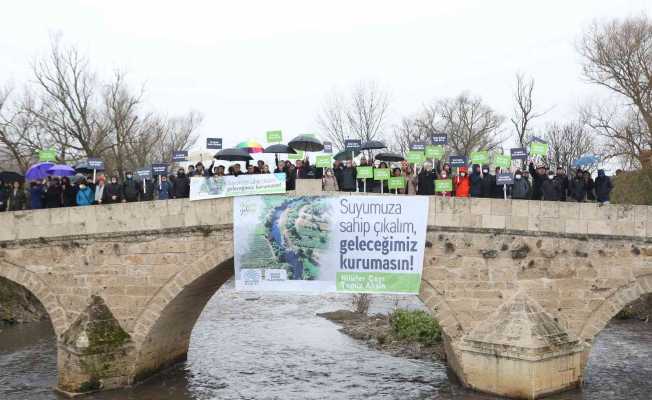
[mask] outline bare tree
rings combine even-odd
[[[545,134],[545,138],[549,146],[549,150],[546,159],[551,168],[561,167],[565,169],[569,169],[574,161],[578,160],[581,156],[594,153],[596,148],[595,137],[589,129],[580,120],[561,124],[554,123],[547,126]]]
[[[349,98],[337,91],[328,96],[316,120],[329,139],[333,141],[336,148],[343,149],[345,139],[359,139],[363,141],[378,140],[382,139],[383,132],[389,107],[389,95],[387,91],[381,88],[378,83],[372,81],[360,83],[352,89]]]
[[[430,143],[430,132],[418,121],[418,117],[404,117],[399,124],[394,126],[393,131],[393,139],[390,148],[400,154],[406,154],[410,147],[410,144],[416,142],[423,142]]]
[[[471,152],[479,150],[496,150],[504,140],[501,135],[501,127],[505,118],[486,105],[480,97],[473,97],[467,93],[463,93],[456,97],[443,99],[434,104],[426,107],[417,121],[419,127],[430,136],[437,133],[448,133],[448,147],[450,154],[468,156]]]
[[[526,147],[531,130],[531,122],[535,119],[543,116],[546,112],[537,112],[535,109],[533,95],[535,82],[533,78],[526,79],[524,75],[516,74],[516,88],[513,94],[513,99],[514,103],[512,116],[510,120],[515,129],[517,144],[521,147]]]
[[[636,111],[645,129],[640,132],[642,136],[633,141],[629,140],[630,149],[634,151],[651,148],[652,139],[652,24],[646,14],[621,20],[615,20],[603,23],[594,22],[584,34],[578,46],[579,53],[584,57],[583,72],[585,77],[591,82],[607,88],[623,96]],[[602,134],[609,139],[618,139],[623,133],[622,126],[618,133],[602,128]],[[631,111],[627,111],[625,120],[631,120],[632,116]],[[638,154],[630,154],[629,159],[638,158]],[[630,146],[638,142],[645,147]],[[596,126],[605,125],[598,122]],[[613,120],[609,125],[613,126]],[[608,119],[612,118],[607,114]]]

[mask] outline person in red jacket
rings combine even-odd
[[[459,168],[458,175],[454,177],[453,181],[455,192],[455,197],[469,197],[470,191],[470,179],[469,179],[467,167],[463,166]]]

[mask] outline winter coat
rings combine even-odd
[[[283,172],[287,173],[286,174],[286,190],[294,190],[296,189],[296,185],[297,173],[295,168],[294,167],[288,168],[286,167]]]
[[[433,171],[435,170],[427,171],[423,168],[419,173],[417,177],[417,184],[418,182],[417,191],[417,195],[433,195],[435,192],[435,182],[434,182],[437,178],[437,174]]]
[[[483,175],[481,183],[481,189],[482,193],[481,197],[488,198],[493,198],[497,197],[498,190],[496,184],[496,176],[489,173]],[[502,194],[502,188],[501,186],[500,194],[499,198],[503,197]]]
[[[56,208],[61,207],[62,199],[62,189],[60,185],[52,185],[48,186],[44,193],[44,202],[45,208]]]
[[[7,209],[9,194],[8,190],[4,187],[0,186],[0,212],[6,211]]]
[[[337,181],[335,177],[333,175],[329,176],[324,176],[322,179],[322,190],[325,191],[338,191]]]
[[[39,184],[33,187],[30,187],[29,192],[29,203],[30,209],[43,209],[44,187]]]
[[[561,201],[562,189],[559,181],[554,179],[548,179],[544,181],[541,188],[542,192],[542,199],[546,201]]]
[[[122,200],[129,202],[134,202],[139,201],[140,193],[140,184],[132,178],[133,179],[128,179],[123,182],[122,187]]]
[[[586,194],[585,183],[583,177],[578,178],[576,177],[569,182],[569,195],[574,201],[582,202],[586,200]]]
[[[542,186],[544,182],[548,179],[546,175],[539,175],[534,167],[534,164],[531,162],[529,165],[529,172],[533,180],[532,189],[532,197],[531,195],[532,200],[542,200]]]
[[[463,177],[458,175],[453,178],[453,182],[455,191],[455,197],[469,197],[470,193],[471,186],[470,179],[468,175],[466,166],[459,169],[459,173],[467,173],[467,175]]]
[[[120,203],[122,200],[122,186],[118,183],[110,183],[105,186],[103,196],[103,203],[105,204]]]
[[[157,199],[160,200],[167,200],[172,198],[172,192],[173,188],[171,183],[168,181],[162,181],[161,184],[156,186],[157,195]]]
[[[595,199],[595,194],[594,189],[595,187],[594,182],[592,178],[587,179],[589,180],[585,180],[585,185],[584,185],[588,201],[594,201]]]
[[[16,189],[18,190],[11,189],[8,195],[8,211],[15,211],[24,210],[27,205],[27,197],[26,193],[24,189]]]
[[[595,192],[597,201],[601,203],[608,202],[610,198],[610,193],[613,188],[613,185],[609,177],[605,175],[603,170],[598,170],[598,176],[595,181]]]
[[[62,198],[63,206],[66,207],[71,207],[76,206],[77,187],[73,185],[64,185],[63,187]]]
[[[561,201],[565,201],[567,200],[567,196],[569,189],[569,180],[567,176],[565,175],[556,175],[554,179],[559,183],[561,190]]]
[[[78,206],[85,206],[92,205],[94,201],[94,195],[93,190],[89,187],[87,186],[83,188],[80,187],[77,193],[76,200]]]
[[[406,178],[406,184],[407,194],[410,195],[416,195],[417,193],[417,176],[413,174],[414,175],[408,176]]]
[[[341,183],[339,187],[341,191],[355,192],[356,188],[356,174],[357,176],[356,170],[352,167],[345,167],[341,169]]]
[[[141,181],[140,188],[140,197],[141,201],[153,201],[155,197],[155,191],[157,191],[158,187],[158,185],[156,185],[149,179],[145,181],[145,188],[143,191],[143,185]],[[199,176],[201,175],[197,175],[195,176]]]
[[[188,198],[190,190],[190,181],[188,177],[184,174],[182,175],[178,175],[173,185],[173,198]]]
[[[480,167],[477,163],[472,166],[472,171],[470,175],[470,197],[482,197],[483,194],[482,189],[482,177]]]
[[[529,197],[530,189],[530,185],[528,180],[523,178],[519,179],[515,179],[513,185],[511,185],[511,195],[512,199],[516,199],[527,200]]]

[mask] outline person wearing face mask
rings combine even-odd
[[[547,201],[561,201],[561,193],[562,189],[558,180],[555,179],[555,174],[551,169],[547,174],[547,179],[543,183],[541,187],[542,195],[542,200]]]
[[[468,173],[467,167],[463,166],[459,168],[458,174],[453,178],[453,182],[455,191],[455,197],[469,197],[470,193],[470,186],[471,188],[470,179]]]
[[[497,190],[496,181],[496,177],[490,174],[489,165],[483,165],[482,170],[481,193],[481,197],[486,198],[495,198]],[[501,195],[502,198],[502,192]]]
[[[99,176],[101,177],[98,177],[94,192],[94,204],[102,204],[104,199],[104,193],[106,188],[105,181],[105,177],[103,176]]]
[[[185,174],[183,169],[178,169],[177,176],[173,185],[173,198],[177,199],[182,198],[188,198],[190,190],[190,180]]]
[[[86,179],[82,179],[78,186],[78,190],[76,200],[77,206],[85,206],[92,205],[94,201],[94,194],[92,189],[88,185]]]
[[[542,187],[543,183],[547,180],[545,171],[545,167],[541,166],[534,168],[534,163],[530,161],[529,166],[529,173],[533,181],[532,186],[532,200],[542,200]]]
[[[565,201],[567,200],[567,196],[569,189],[569,180],[563,168],[561,167],[557,167],[556,171],[555,180],[557,180],[561,188],[561,201]]]
[[[122,190],[121,186],[118,182],[117,176],[112,176],[109,183],[105,187],[103,195],[103,204],[109,204],[120,203],[122,200]]]
[[[62,179],[62,203],[63,207],[72,207],[76,205],[77,186],[72,184],[67,176]]]
[[[482,172],[479,164],[473,164],[472,168],[472,172],[470,176],[470,197],[482,197]]]
[[[331,192],[334,191],[338,191],[338,188],[337,181],[333,173],[332,169],[329,168],[325,170],[325,174],[322,178],[322,190]]]
[[[128,171],[125,176],[125,180],[122,185],[122,202],[135,202],[139,201],[140,190],[140,186],[138,182],[133,178],[132,172]]]
[[[56,208],[61,207],[62,201],[62,189],[59,183],[58,178],[55,178],[50,181],[45,189],[44,200],[45,208]]]
[[[156,186],[156,198],[159,200],[167,200],[172,198],[172,194],[173,188],[172,184],[168,180],[166,175],[162,175],[160,184]]]
[[[435,185],[434,181],[438,178],[434,171],[430,162],[425,162],[424,166],[417,176],[417,195],[435,195]]]
[[[530,190],[530,185],[528,180],[523,178],[521,170],[517,169],[514,175],[514,182],[511,188],[511,193],[512,199],[522,200],[526,200],[529,198]]]
[[[587,201],[591,201],[591,202],[595,201],[595,187],[593,179],[592,179],[590,171],[586,170],[588,171],[584,171],[584,178],[586,195]]]

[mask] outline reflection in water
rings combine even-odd
[[[314,313],[350,307],[350,298],[344,295],[326,295],[244,294],[235,292],[230,281],[210,302],[194,329],[188,361],[130,389],[97,394],[83,398],[92,400],[217,399],[429,399],[456,400],[488,400],[494,397],[467,391],[451,380],[443,363],[402,359],[374,351],[338,332],[335,324],[318,317]],[[599,337],[591,354],[584,390],[553,396],[556,400],[603,399],[649,399],[652,388],[652,345],[652,325],[638,322],[613,322]],[[0,399],[63,399],[50,389],[56,382],[56,350],[50,325],[40,323],[3,329],[0,335]],[[375,297],[372,312],[388,312],[397,300],[402,307],[421,307],[417,299],[408,297]]]

